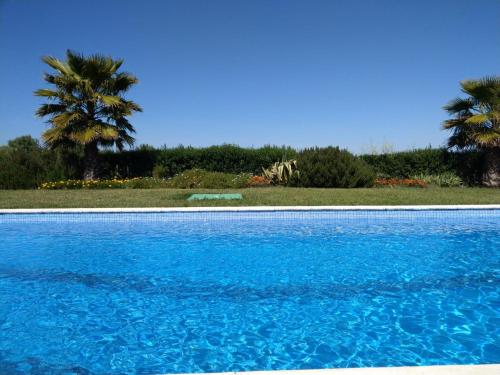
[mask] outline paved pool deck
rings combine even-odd
[[[368,368],[349,368],[329,369],[307,370],[266,371],[235,372],[217,373],[210,373],[210,375],[500,375],[500,364],[490,364],[488,365],[458,365],[436,366],[390,367]],[[189,375],[187,374],[175,374],[178,375]]]

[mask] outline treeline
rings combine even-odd
[[[103,178],[125,178],[150,176],[167,178],[190,169],[196,168],[212,171],[231,173],[247,172],[260,175],[262,167],[267,167],[276,161],[294,159],[299,155],[299,151],[289,147],[267,146],[259,148],[244,148],[233,145],[222,145],[202,148],[187,147],[157,148],[142,146],[134,150],[119,152],[104,151],[99,154],[99,175]],[[83,171],[83,150],[79,148],[50,150],[44,147],[29,135],[10,140],[6,146],[0,147],[0,189],[24,189],[37,188],[42,182],[81,178]],[[479,152],[452,152],[445,149],[432,149],[428,148],[380,155],[362,155],[354,159],[365,162],[375,175],[382,177],[408,178],[417,175],[436,175],[449,172],[458,175],[466,184],[475,185],[480,183],[482,173],[483,155]],[[317,154],[308,158],[320,160],[322,156]]]

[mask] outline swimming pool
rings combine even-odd
[[[206,212],[17,214],[0,214],[0,373],[107,373],[165,373],[413,365],[500,363],[500,210],[493,210]]]

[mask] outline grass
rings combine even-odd
[[[59,208],[82,207],[175,207],[206,206],[305,205],[421,205],[428,204],[432,205],[447,204],[500,204],[500,189],[472,188],[377,188],[355,189],[328,189],[271,187],[263,188],[220,190],[194,189],[190,190],[176,189],[120,189],[98,190],[0,190],[0,208]],[[243,193],[243,201],[203,201],[187,202],[186,198],[193,193],[230,193],[233,192]]]

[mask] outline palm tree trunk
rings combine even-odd
[[[93,142],[95,143],[90,143],[85,145],[84,150],[84,177],[83,175],[84,180],[93,180],[97,179],[98,175],[98,159],[97,161],[98,152],[97,143]]]
[[[490,148],[485,151],[485,171],[483,175],[483,185],[490,187],[500,187],[500,148]]]

